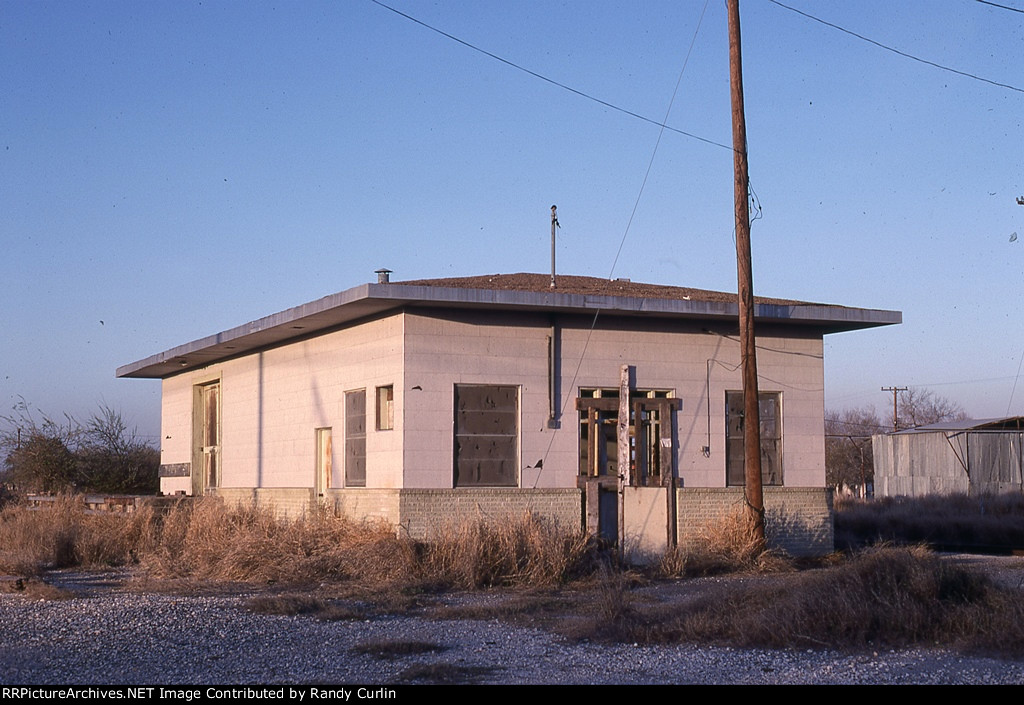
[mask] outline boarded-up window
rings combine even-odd
[[[518,388],[514,386],[476,385],[455,385],[455,438],[454,483],[455,487],[490,486],[518,486]]]
[[[781,394],[764,392],[759,394],[759,402],[762,485],[783,485],[781,459],[782,432],[781,419]],[[726,449],[727,485],[745,485],[744,466],[744,414],[743,393],[739,391],[728,391],[726,395]]]
[[[366,483],[366,395],[365,390],[345,392],[345,485],[349,487],[364,487]]]

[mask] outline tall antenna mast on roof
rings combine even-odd
[[[551,273],[550,288],[556,288],[556,228],[561,227],[557,219],[556,210],[557,206],[552,204],[551,209]]]

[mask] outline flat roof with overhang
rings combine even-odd
[[[361,319],[399,309],[419,307],[555,313],[601,313],[622,316],[717,321],[738,319],[737,295],[722,292],[639,283],[630,280],[558,275],[555,288],[551,288],[549,274],[495,275],[388,283],[364,284],[176,347],[116,369],[117,377],[161,378],[334,329]],[[755,319],[759,322],[807,326],[827,334],[902,323],[900,311],[866,309],[755,296]]]

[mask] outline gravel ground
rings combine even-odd
[[[101,574],[64,574],[62,583],[81,595],[70,600],[38,600],[19,594],[0,594],[0,685],[110,684],[290,684],[335,683],[389,684],[433,682],[540,684],[1024,684],[1024,661],[966,657],[947,650],[902,650],[860,655],[813,650],[777,651],[703,647],[642,647],[569,643],[547,632],[492,621],[434,620],[418,616],[390,616],[358,621],[322,622],[307,616],[270,616],[248,613],[242,606],[247,596],[180,596],[120,590]],[[429,642],[444,650],[382,659],[352,650],[354,646],[382,640]],[[1020,581],[1020,558],[1009,574]]]

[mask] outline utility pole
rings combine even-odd
[[[882,387],[880,391],[892,392],[893,396],[893,431],[898,432],[898,422],[897,407],[898,393],[902,391],[909,391],[907,387]]]
[[[554,289],[556,286],[556,273],[555,269],[556,259],[556,228],[561,227],[557,219],[556,210],[557,206],[552,204],[551,209],[551,273],[550,288]]]
[[[742,75],[741,44],[738,0],[727,0],[730,56],[730,71],[734,164],[734,200],[737,258],[739,323],[740,334],[744,407],[744,432],[745,504],[751,538],[759,551],[765,549],[765,518],[762,483],[758,386],[757,379],[749,210],[748,171]]]

